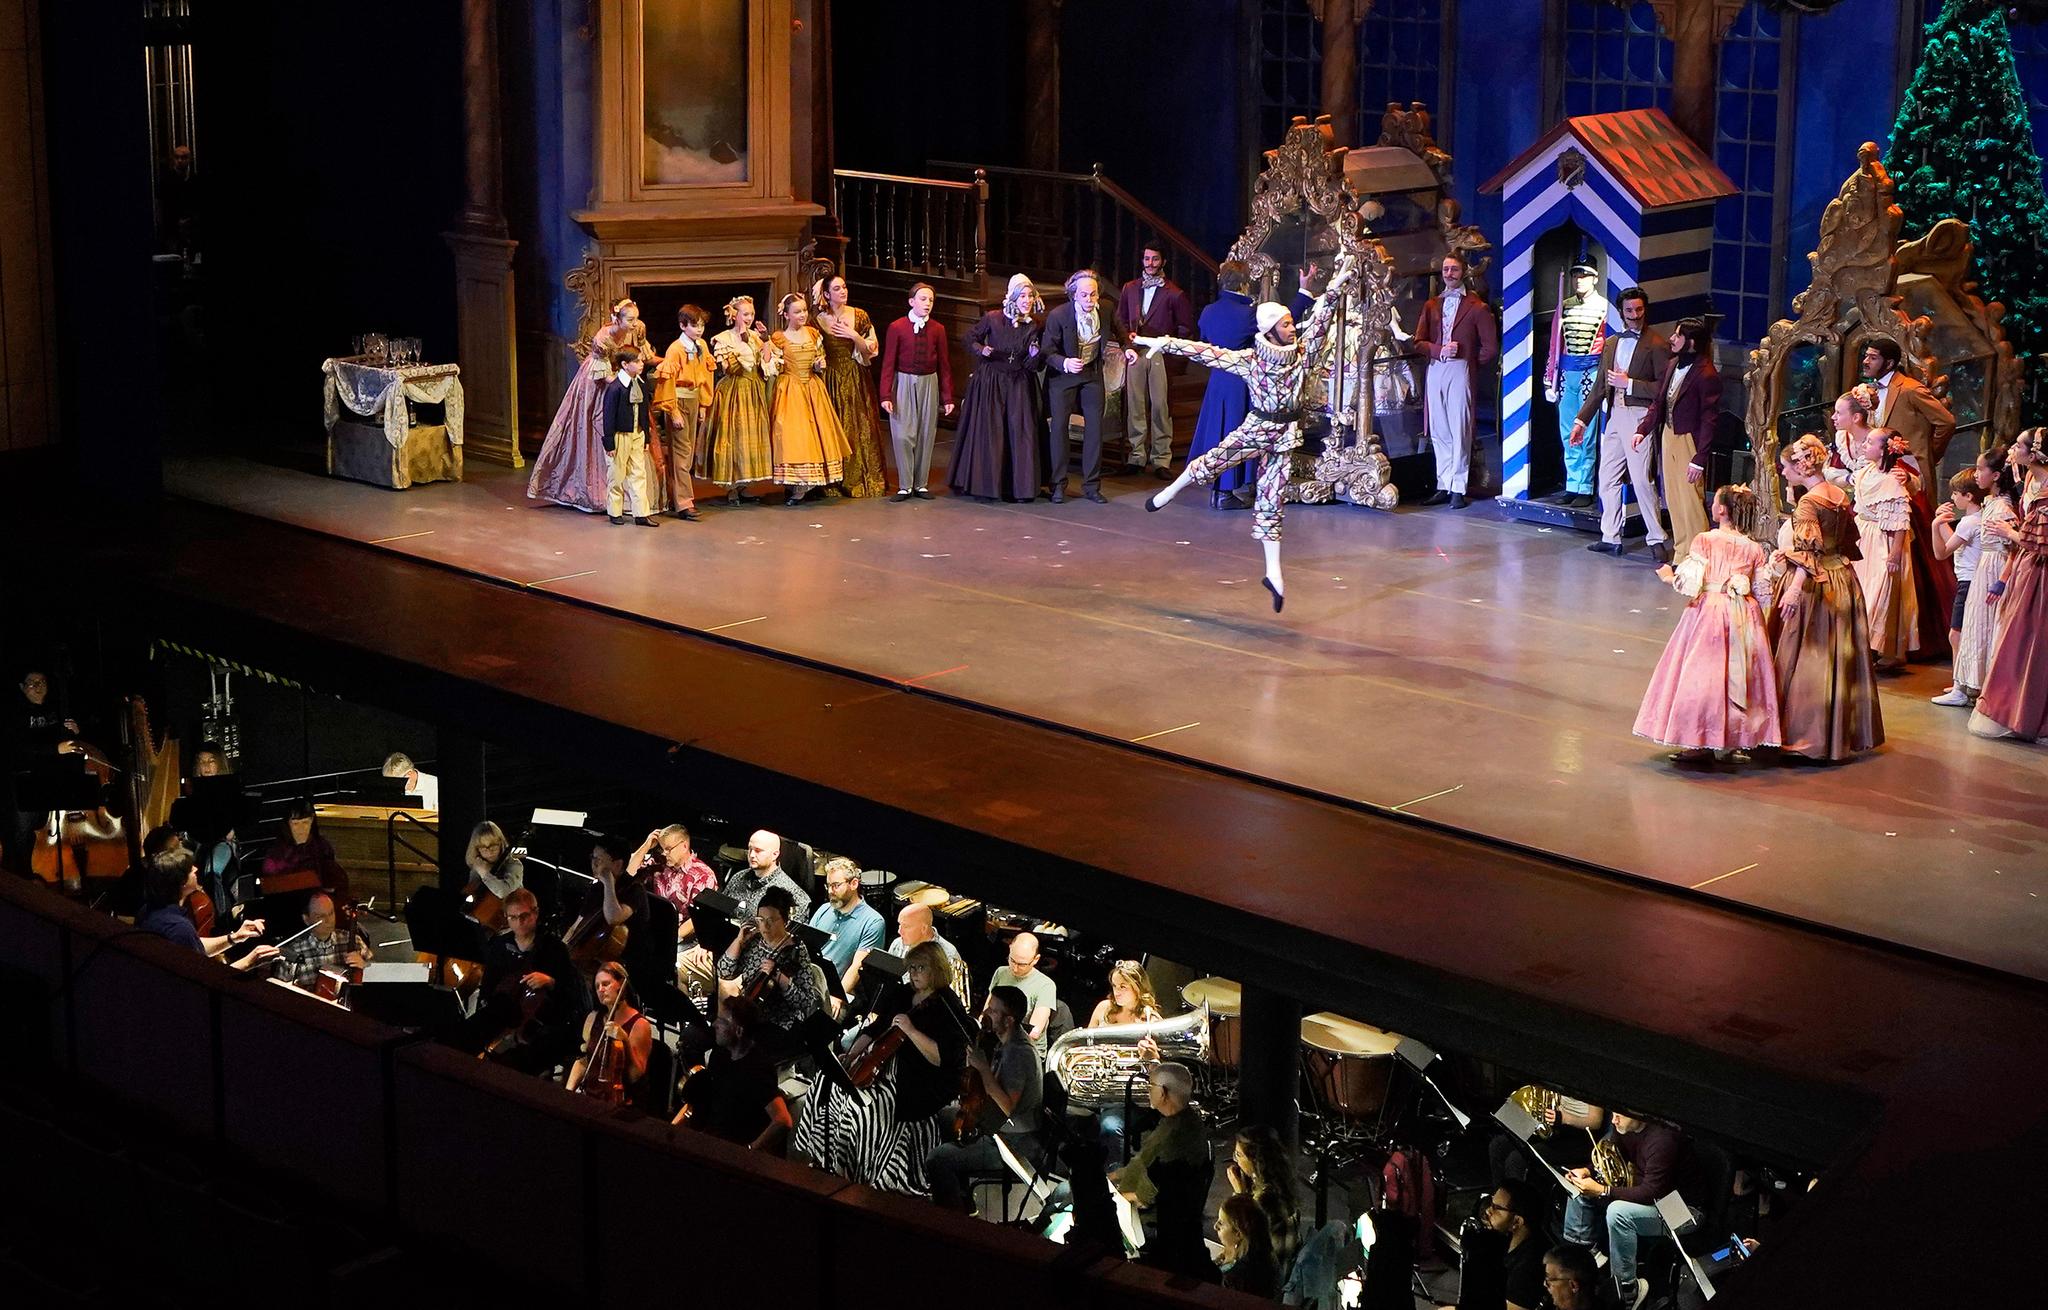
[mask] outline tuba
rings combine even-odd
[[[1537,1140],[1546,1140],[1552,1135],[1553,1125],[1546,1121],[1546,1113],[1559,1109],[1560,1093],[1552,1089],[1538,1085],[1525,1085],[1512,1092],[1509,1097],[1537,1122],[1537,1127],[1530,1136]]]
[[[1065,1087],[1070,1105],[1098,1109],[1122,1102],[1131,1079],[1143,1076],[1149,1059],[1138,1052],[1138,1043],[1150,1037],[1158,1048],[1158,1059],[1194,1064],[1207,1062],[1209,1046],[1209,1015],[1206,1005],[1181,1016],[1144,1023],[1072,1030],[1056,1040],[1048,1052],[1047,1068]]]
[[[1615,1138],[1611,1135],[1595,1140],[1591,1149],[1590,1169],[1596,1179],[1609,1188],[1634,1186],[1637,1181],[1634,1167],[1623,1154]]]

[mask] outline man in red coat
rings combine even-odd
[[[1480,374],[1497,359],[1499,344],[1498,324],[1490,307],[1465,288],[1466,262],[1454,252],[1444,256],[1440,269],[1444,292],[1426,301],[1413,337],[1424,356],[1424,425],[1432,443],[1437,473],[1437,491],[1422,504],[1450,503],[1452,509],[1466,508],[1469,467],[1476,429],[1477,391]]]

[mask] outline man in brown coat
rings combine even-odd
[[[1454,253],[1445,255],[1440,268],[1444,291],[1425,303],[1413,336],[1424,357],[1424,425],[1432,443],[1437,473],[1437,491],[1422,504],[1450,503],[1453,509],[1465,509],[1470,460],[1475,435],[1479,376],[1498,356],[1498,326],[1491,308],[1464,288],[1465,261]]]
[[[1663,491],[1671,523],[1671,549],[1680,560],[1687,555],[1694,537],[1711,529],[1705,506],[1707,460],[1718,432],[1721,384],[1711,356],[1711,342],[1702,319],[1689,317],[1676,324],[1669,340],[1669,351],[1653,401],[1631,444],[1659,441]]]
[[[1939,476],[1940,462],[1955,428],[1953,412],[1925,386],[1899,369],[1902,353],[1898,345],[1887,338],[1874,338],[1866,344],[1861,357],[1861,373],[1878,392],[1878,405],[1872,420],[1873,426],[1891,428],[1905,437],[1919,465],[1923,486]]]
[[[1624,330],[1606,337],[1598,367],[1599,384],[1589,391],[1568,438],[1574,447],[1593,437],[1590,430],[1596,417],[1605,418],[1599,433],[1597,485],[1602,511],[1600,541],[1587,547],[1595,552],[1618,556],[1624,553],[1622,532],[1625,525],[1624,481],[1632,485],[1645,527],[1646,542],[1660,563],[1670,559],[1666,535],[1659,520],[1656,487],[1658,444],[1653,441],[1637,444],[1630,440],[1656,398],[1661,373],[1670,355],[1666,336],[1648,327],[1649,299],[1641,287],[1629,287],[1617,300]]]

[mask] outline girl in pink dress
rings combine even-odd
[[[1755,521],[1756,498],[1748,486],[1728,485],[1717,490],[1709,507],[1715,528],[1692,539],[1688,557],[1677,566],[1661,565],[1657,575],[1690,599],[1653,674],[1634,726],[1634,733],[1659,743],[1683,748],[1671,757],[1676,762],[1698,762],[1720,752],[1780,745],[1782,737],[1772,653],[1757,592],[1763,583],[1767,552],[1746,533]]]
[[[1981,695],[1968,727],[1976,736],[2038,739],[2048,735],[2048,495],[2028,500],[2019,521],[1990,524],[1985,531],[2008,542],[2006,576],[1991,585],[1998,596],[1999,623]],[[2023,430],[2015,439],[2008,457],[2029,488],[2048,471],[2048,427]]]

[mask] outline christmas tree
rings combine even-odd
[[[2048,259],[2042,248],[2048,197],[2044,197],[2040,161],[2033,147],[2028,112],[2013,60],[2005,4],[1997,0],[1950,0],[1929,27],[1922,57],[1895,121],[1887,162],[1904,216],[1902,236],[1917,237],[1942,218],[1955,217],[1971,224],[1979,294],[2006,307],[2005,330],[2017,353],[2027,357],[2048,348]]]

